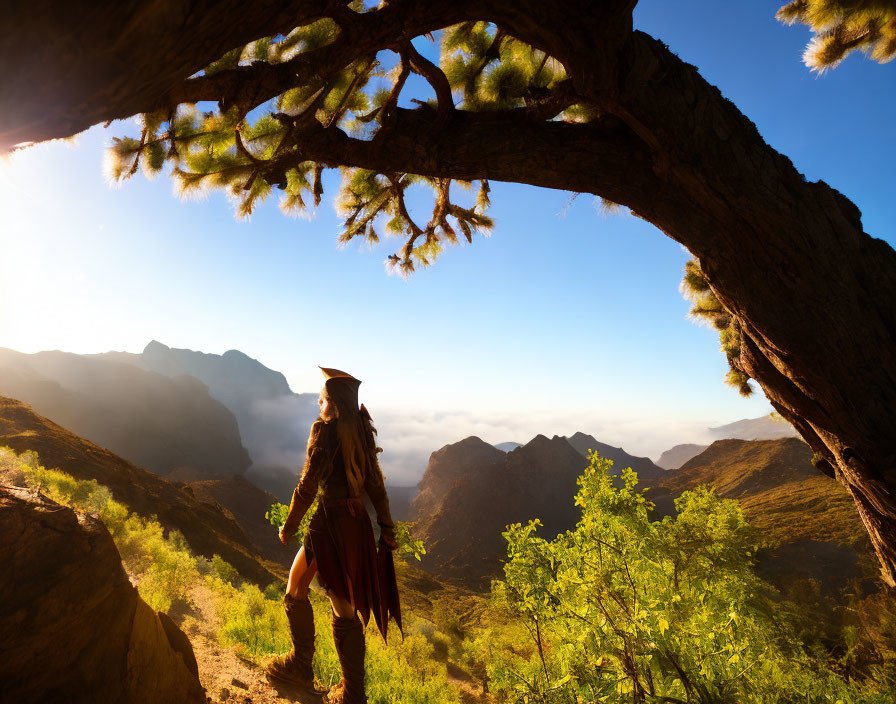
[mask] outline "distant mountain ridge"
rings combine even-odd
[[[225,405],[210,396],[205,384],[190,376],[169,377],[120,361],[56,351],[25,354],[0,347],[0,393],[30,404],[36,412],[127,459],[160,475],[167,475],[176,470],[194,477],[227,476],[244,472],[250,465],[250,457],[242,443],[236,418]]]
[[[769,440],[719,439],[675,470],[665,470],[645,458],[637,458],[581,432],[567,438],[538,436],[525,445],[506,453],[474,436],[443,447],[432,454],[412,506],[411,517],[428,551],[421,566],[439,579],[475,589],[487,588],[490,579],[498,574],[507,547],[501,535],[506,525],[539,517],[545,527],[540,532],[547,539],[573,526],[580,516],[572,501],[577,489],[576,480],[585,467],[585,456],[590,448],[612,461],[617,471],[630,466],[636,470],[649,499],[656,503],[658,516],[673,513],[673,499],[686,490],[708,483],[722,497],[737,499],[766,544],[776,546],[761,553],[760,572],[780,586],[804,578],[816,580],[832,594],[862,574],[861,563],[868,553],[867,539],[851,498],[837,482],[819,473],[810,463],[811,451],[801,439],[787,437]]]
[[[757,418],[744,419],[716,427],[707,428],[714,439],[729,439],[760,440],[775,439],[787,437],[800,437],[795,428],[785,420],[776,414],[771,414]]]
[[[705,445],[687,443],[677,445],[663,452],[656,462],[656,464],[664,469],[669,470],[677,469],[689,460],[698,455],[709,447]]]
[[[777,414],[774,413],[756,418],[743,419],[719,426],[706,428],[712,439],[768,440],[789,437],[800,438],[799,434],[793,426]],[[690,443],[678,444],[663,452],[657,460],[655,464],[667,470],[679,468],[688,461],[705,450],[710,445]]]
[[[293,489],[303,460],[310,428],[319,413],[317,393],[293,393],[282,373],[273,370],[238,350],[229,350],[221,355],[169,347],[153,339],[140,354],[106,353],[97,356],[126,362],[173,378],[183,375],[195,377],[208,387],[209,394],[230,409],[236,417],[242,441],[248,451],[252,464],[245,474],[256,484],[287,500]]]
[[[587,458],[589,450],[595,450],[602,458],[612,460],[616,471],[630,467],[637,472],[640,481],[645,482],[665,475],[665,470],[655,464],[649,458],[632,456],[622,449],[598,441],[592,436],[577,431],[573,436],[565,438],[582,456]]]

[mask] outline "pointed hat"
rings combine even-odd
[[[319,367],[324,375],[326,381],[333,379],[344,379],[356,382],[360,384],[360,380],[347,373],[337,369],[331,368]]]

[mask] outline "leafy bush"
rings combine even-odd
[[[263,592],[255,584],[245,583],[237,587],[217,576],[208,576],[205,581],[213,590],[217,599],[216,607],[220,620],[218,637],[223,646],[236,646],[247,655],[259,656],[288,651],[291,645],[287,621],[282,601],[276,601],[266,598]]]
[[[685,493],[676,501],[677,515],[654,523],[647,518],[651,503],[635,489],[637,478],[631,468],[622,472],[624,486],[615,489],[610,472],[612,463],[592,453],[575,501],[583,513],[575,528],[548,542],[537,535],[538,520],[507,527],[508,555],[504,579],[493,583],[493,606],[507,615],[507,624],[481,633],[470,646],[486,669],[490,687],[509,701],[553,703],[574,701],[743,703],[786,702],[892,702],[892,694],[844,681],[831,671],[823,658],[810,656],[795,636],[796,630],[753,570],[755,539],[736,501],[720,499],[706,487]]]

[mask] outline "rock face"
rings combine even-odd
[[[645,482],[656,479],[665,475],[665,470],[655,464],[649,458],[632,456],[622,449],[599,442],[593,436],[578,432],[566,439],[583,457],[587,457],[589,450],[595,450],[602,458],[612,460],[614,472],[619,473],[625,468],[629,467],[636,471],[640,481]]]
[[[659,459],[657,460],[656,465],[666,470],[672,470],[677,469],[685,463],[702,452],[707,449],[708,445],[690,444],[679,444],[663,452]]]
[[[263,585],[276,579],[283,569],[267,563],[259,556],[256,547],[236,521],[216,506],[199,501],[186,489],[146,471],[87,441],[37,414],[28,406],[16,400],[0,397],[0,445],[6,445],[17,452],[36,451],[43,466],[59,469],[83,480],[94,479],[109,488],[115,499],[125,504],[133,511],[145,517],[155,516],[166,529],[176,529],[182,532],[194,553],[209,557],[216,553],[232,564],[243,576]]]
[[[458,481],[492,464],[505,461],[505,453],[475,436],[471,436],[456,443],[446,445],[432,454],[418,487],[418,493],[411,503],[410,513],[413,520],[425,521],[438,513],[449,489]]]
[[[544,526],[540,533],[549,538],[573,526],[579,517],[573,502],[577,487],[576,480],[587,462],[563,437],[547,438],[541,434],[527,444],[507,454],[474,437],[444,447],[433,454],[420,485],[420,491],[412,506],[412,515],[417,521],[417,532],[424,540],[427,551],[422,567],[442,580],[476,589],[487,588],[490,579],[500,573],[501,560],[506,554],[506,544],[501,534],[508,524],[540,518]]]
[[[166,615],[157,613],[141,600],[126,576],[111,536],[98,520],[77,513],[27,489],[0,487],[0,604],[0,700],[20,704],[62,702],[69,704],[151,704],[169,702],[204,704],[206,697],[200,682],[195,658],[188,639]]]
[[[193,377],[183,375],[172,378],[103,356],[86,356],[54,351],[28,355],[0,348],[0,394],[20,400],[32,406],[38,413],[70,429],[75,433],[157,474],[167,475],[176,469],[194,476],[228,476],[245,471],[252,461],[242,444],[237,420],[224,404],[212,397],[204,384]]]

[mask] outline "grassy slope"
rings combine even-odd
[[[232,564],[247,578],[263,585],[283,576],[284,568],[259,557],[253,544],[239,525],[217,507],[197,500],[192,494],[165,480],[124,460],[105,449],[83,439],[37,414],[27,404],[0,396],[0,446],[5,445],[18,452],[36,451],[43,466],[57,468],[78,479],[95,480],[110,489],[114,497],[139,515],[146,517],[155,516],[166,529],[176,529],[183,533],[194,553],[209,557],[216,553]]]
[[[803,441],[793,437],[774,440],[719,440],[678,469],[671,471],[659,481],[651,483],[650,498],[658,497],[666,493],[675,495],[701,484],[710,484],[721,497],[738,499],[749,521],[771,542],[789,542],[799,537],[850,544],[861,543],[865,538],[865,533],[857,514],[853,501],[839,483],[817,471],[810,463],[811,451]]]

